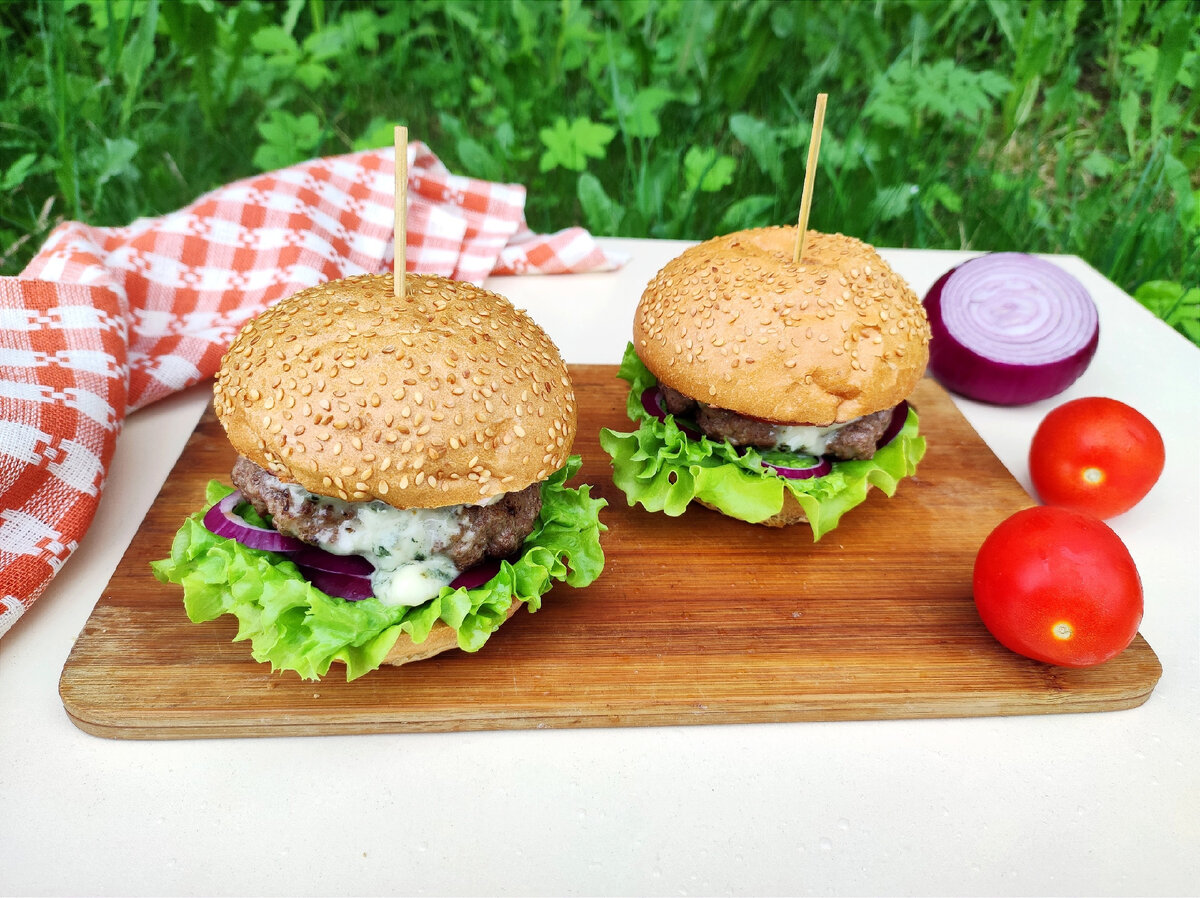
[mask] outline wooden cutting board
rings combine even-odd
[[[998,644],[979,622],[971,596],[971,568],[978,545],[998,521],[1032,502],[936,384],[926,378],[913,397],[930,447],[917,477],[904,481],[892,500],[876,492],[818,544],[806,527],[772,529],[741,523],[695,506],[678,519],[629,507],[611,481],[609,461],[598,445],[599,428],[630,429],[624,411],[626,387],[610,365],[573,367],[581,417],[576,447],[585,460],[580,477],[606,499],[605,574],[585,591],[558,585],[537,614],[518,613],[475,655],[455,651],[408,666],[383,668],[347,685],[338,666],[321,682],[306,682],[253,661],[230,616],[199,626],[186,619],[178,587],[158,583],[148,563],[167,555],[173,534],[187,514],[202,506],[206,481],[227,478],[235,456],[212,412],[203,418],[76,642],[61,676],[60,692],[66,711],[79,728],[100,736],[137,739],[970,716],[1116,710],[1143,704],[1162,674],[1158,658],[1140,635],[1120,657],[1090,670],[1055,668],[1013,654]]]

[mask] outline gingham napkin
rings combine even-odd
[[[71,222],[59,226],[20,277],[0,278],[0,636],[32,604],[75,549],[93,518],[125,414],[209,377],[238,328],[272,302],[313,284],[358,273],[391,271],[393,263],[394,151],[387,149],[320,159],[221,187],[177,212],[118,228],[97,228]],[[490,274],[559,273],[611,270],[626,261],[603,251],[586,231],[574,227],[549,235],[532,234],[524,222],[525,187],[454,176],[423,143],[409,144],[406,269],[479,283]]]

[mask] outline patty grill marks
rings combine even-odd
[[[780,442],[780,425],[704,404],[660,382],[665,410],[670,414],[689,417],[706,435],[715,440],[726,440],[738,447],[748,446],[761,449],[775,448]],[[877,443],[891,422],[892,409],[884,409],[853,420],[841,426],[828,437],[824,454],[841,460],[868,459],[874,455]]]
[[[311,544],[326,547],[336,544],[342,527],[351,527],[358,515],[357,508],[366,505],[312,494],[285,483],[252,461],[239,456],[232,470],[233,483],[261,515],[270,515],[276,531]],[[486,560],[508,557],[517,551],[533,529],[541,509],[540,482],[519,491],[505,494],[492,504],[453,506],[447,509],[460,523],[447,542],[434,544],[433,550],[448,557],[461,572]]]

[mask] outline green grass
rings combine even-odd
[[[169,211],[226,181],[314,156],[388,144],[394,123],[404,123],[456,172],[528,184],[530,225],[547,231],[577,222],[605,235],[701,238],[740,227],[795,221],[816,92],[830,93],[810,225],[850,233],[879,245],[1072,253],[1080,255],[1194,341],[1200,344],[1200,93],[1200,3],[1187,0],[905,0],[797,2],[758,0],[496,0],[492,2],[354,2],[334,0],[222,3],[211,0],[0,0],[0,273],[18,273],[54,225],[65,218],[110,225]]]

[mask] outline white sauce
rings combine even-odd
[[[409,607],[420,604],[437,596],[443,586],[448,586],[460,573],[447,556],[435,554],[424,561],[410,563],[395,569],[377,569],[371,579],[373,591],[378,599],[386,605]]]
[[[824,427],[802,425],[794,426],[778,425],[775,430],[778,440],[777,444],[778,448],[801,454],[820,456],[824,454],[829,441],[836,432],[846,425],[841,424]]]
[[[319,503],[338,507],[354,514],[340,525],[333,540],[316,543],[323,549],[337,555],[361,555],[375,567],[371,582],[376,597],[385,604],[396,606],[415,606],[433,598],[460,573],[448,556],[434,551],[434,546],[447,545],[461,527],[461,505],[432,509],[398,509],[379,501],[353,503],[313,494],[296,484],[282,484],[288,489],[293,511],[298,512],[304,502],[315,498]],[[487,504],[502,498],[494,496]]]
[[[448,556],[434,552],[434,546],[446,545],[459,530],[460,506],[432,509],[401,510],[378,501],[357,506],[357,515],[339,526],[336,542],[325,548],[337,554],[355,554],[364,556],[376,569],[372,577],[372,586],[377,598],[389,605],[413,606],[431,599],[460,573]]]

